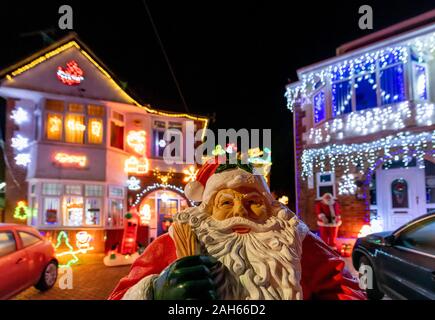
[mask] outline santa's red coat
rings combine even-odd
[[[315,213],[317,217],[317,220],[318,224],[322,224],[322,219],[318,216],[323,213],[330,222],[331,220],[331,210],[329,206],[322,201],[320,200],[315,202]],[[337,224],[341,219],[341,210],[339,204],[335,201],[333,205],[336,220]]]
[[[303,242],[302,256],[301,261],[302,273],[301,284],[303,291],[303,296],[304,300],[313,299],[336,300],[366,300],[365,294],[359,287],[357,281],[353,279],[349,272],[345,268],[345,263],[337,253],[332,250],[321,240],[311,233],[308,233]],[[153,274],[159,274],[168,266],[177,259],[175,245],[172,239],[168,234],[164,234],[152,242],[138,259],[134,262],[128,275],[121,280],[108,298],[112,300],[118,300],[122,298],[129,288],[133,286],[146,276]]]

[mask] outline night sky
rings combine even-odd
[[[283,89],[289,80],[296,81],[296,69],[333,56],[336,46],[435,8],[435,1],[237,1],[201,1],[148,1],[147,2],[191,113],[210,115],[215,114],[215,121],[210,128],[271,128],[273,165],[271,183],[272,190],[289,195],[291,203],[294,190],[292,127],[292,115],[286,108]],[[72,5],[74,12],[74,31],[111,70],[122,81],[128,83],[128,90],[142,102],[151,104],[161,109],[176,111],[185,111],[153,30],[142,0],[106,1],[4,1],[0,5],[0,68],[5,67],[46,46],[41,36],[28,34],[35,31],[53,28],[54,32],[49,34],[55,40],[68,33],[58,29],[58,7],[63,4]],[[358,8],[365,3],[371,5],[374,12],[374,31],[358,29]]]

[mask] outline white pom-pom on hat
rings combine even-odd
[[[202,200],[202,196],[204,191],[204,187],[200,182],[195,180],[190,182],[185,186],[184,191],[186,196],[189,200],[197,202],[201,202]]]

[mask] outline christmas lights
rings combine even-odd
[[[354,167],[359,169],[360,173],[364,173],[365,169],[372,166],[382,155],[390,155],[394,149],[399,149],[403,150],[400,156],[396,155],[395,160],[391,157],[384,161],[388,162],[401,159],[406,167],[410,158],[415,157],[420,166],[424,166],[424,155],[435,146],[435,131],[415,134],[408,132],[400,132],[395,135],[391,135],[372,142],[357,144],[332,144],[322,148],[305,149],[302,154],[301,158],[302,166],[302,177],[305,178],[313,175],[314,170],[324,172],[328,166],[330,171],[334,171],[337,166],[348,169]]]
[[[91,250],[95,249],[90,245],[90,243],[93,239],[91,235],[87,232],[85,231],[81,231],[76,233],[76,245],[78,249],[82,253],[86,253],[90,250]]]
[[[78,121],[74,120],[69,120],[68,119],[67,124],[68,129],[75,131],[85,131],[86,128],[87,127]],[[59,130],[58,122],[56,119],[55,121],[57,124],[54,130]],[[51,127],[50,128],[51,130]]]
[[[138,131],[132,130],[128,132],[127,137],[127,143],[134,151],[140,155],[145,155],[146,145],[146,132],[143,130]]]
[[[79,260],[77,256],[76,257],[77,252],[75,252],[72,246],[69,242],[68,234],[64,231],[60,231],[57,238],[57,242],[55,246],[55,250],[56,250],[60,247],[63,241],[65,245],[68,249],[69,250],[65,251],[59,253],[56,251],[56,255],[57,257],[61,257],[67,255],[72,255],[72,258],[65,264],[60,264],[59,266],[60,268],[65,267],[69,267],[73,264],[77,263]]]
[[[84,76],[84,74],[83,70],[79,67],[76,61],[72,60],[66,64],[66,68],[59,66],[57,70],[57,76],[58,78],[63,84],[71,86],[80,84],[84,79],[83,74]]]
[[[166,174],[162,174],[158,168],[157,168],[153,170],[153,172],[154,176],[164,185],[169,183],[169,182],[172,178],[174,175],[174,169],[170,168],[168,172]]]
[[[139,174],[139,175],[148,173],[149,168],[148,158],[143,158],[139,159],[134,156],[132,156],[125,160],[124,165],[124,171],[127,173]]]
[[[16,155],[14,159],[15,159],[16,165],[22,166],[26,167],[31,161],[31,157],[29,153],[20,153]]]
[[[353,174],[346,174],[341,177],[341,178],[338,185],[338,191],[340,195],[348,195],[355,194],[357,187],[355,183],[355,178]]]
[[[147,225],[150,223],[151,219],[151,210],[150,205],[146,204],[144,204],[141,208],[139,212],[139,214],[142,226],[143,225]]]
[[[190,166],[188,169],[184,169],[183,172],[185,175],[183,182],[187,182],[194,181],[196,180],[196,176],[199,170],[194,167],[195,166]]]
[[[140,189],[141,188],[140,184],[140,180],[133,176],[127,180],[127,186],[129,190],[135,191]]]
[[[19,201],[18,200],[17,205],[14,211],[14,216],[12,216],[16,219],[23,220],[27,220],[30,215],[31,215],[31,211],[28,206],[27,206],[25,201]]]
[[[27,111],[25,111],[22,107],[18,107],[17,109],[12,111],[10,117],[10,118],[14,120],[15,124],[19,125],[28,121],[29,120],[29,116]]]
[[[180,187],[173,185],[167,184],[155,183],[152,185],[148,186],[141,191],[141,192],[136,195],[136,199],[134,203],[133,202],[133,206],[137,206],[140,202],[143,196],[148,193],[161,189],[165,190],[166,189],[174,191],[184,195],[184,191],[182,187]],[[194,202],[193,201],[189,201],[192,206],[194,206]]]
[[[84,155],[72,155],[61,152],[55,154],[54,159],[54,160],[60,164],[64,165],[68,165],[81,167],[85,167],[87,163],[87,157]]]
[[[21,151],[29,146],[29,142],[28,138],[25,138],[19,134],[17,134],[16,137],[11,138],[11,147],[19,151]]]

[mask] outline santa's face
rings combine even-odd
[[[219,191],[214,198],[211,216],[214,219],[220,221],[235,217],[242,217],[256,223],[264,223],[270,216],[270,212],[266,203],[266,199],[254,189],[243,187],[244,188],[228,189],[224,189]],[[250,229],[245,226],[239,226],[239,228],[235,228],[234,231],[240,233],[245,233],[250,232]]]

